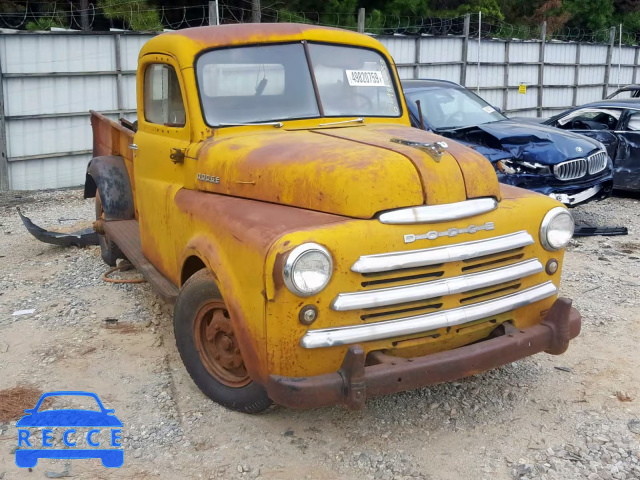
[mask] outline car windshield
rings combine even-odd
[[[268,122],[295,119],[321,117],[397,117],[401,114],[399,101],[386,60],[376,51],[354,47],[310,43],[308,46],[312,69],[308,65],[303,43],[229,48],[210,51],[199,57],[196,66],[198,85],[205,120],[209,126],[223,126],[227,124]],[[314,79],[320,100],[318,104],[314,86]]]
[[[423,116],[427,124],[435,130],[441,130],[461,128],[494,122],[507,119],[482,99],[468,90],[461,88],[435,87],[407,94],[407,101],[412,104],[411,109],[419,99]]]

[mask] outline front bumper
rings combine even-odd
[[[293,408],[313,408],[338,404],[343,404],[353,410],[363,408],[366,398],[390,394],[455,380],[491,369],[543,351],[557,355],[566,351],[570,341],[580,333],[581,319],[579,312],[571,306],[570,299],[558,298],[541,324],[521,330],[514,328],[506,331],[504,335],[452,350],[414,358],[401,358],[375,352],[369,355],[369,366],[361,347],[357,345],[350,347],[338,372],[308,377],[288,377],[271,375],[265,385],[269,397],[276,403]]]
[[[557,200],[568,206],[573,206],[590,201],[603,199],[611,196],[613,188],[613,179],[610,171],[604,175],[600,174],[595,178],[588,178],[575,181],[560,182],[552,175],[513,174],[509,176],[498,172],[498,178],[499,182],[530,190],[548,196]]]

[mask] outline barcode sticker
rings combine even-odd
[[[349,86],[367,86],[382,87],[386,86],[382,72],[373,70],[345,70]]]

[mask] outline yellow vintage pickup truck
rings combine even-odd
[[[156,36],[141,49],[137,79],[138,129],[129,129],[93,111],[94,155],[87,172],[85,197],[96,197],[96,223],[103,259],[112,266],[121,257],[133,263],[166,301],[173,302],[176,346],[192,379],[207,396],[228,408],[251,413],[263,412],[272,402],[301,409],[342,403],[352,409],[362,408],[366,398],[412,389],[469,376],[539,352],[561,354],[580,330],[581,318],[568,299],[557,298],[564,248],[573,235],[573,219],[566,209],[548,197],[499,184],[490,162],[472,150],[411,126],[392,57],[376,39],[348,31],[295,24],[252,24],[188,29]]]

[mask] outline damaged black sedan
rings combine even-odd
[[[615,189],[636,192],[640,191],[640,98],[635,97],[635,90],[632,98],[603,100],[573,108],[544,121],[544,124],[559,128],[590,137],[606,146],[609,155],[613,160],[613,180]],[[628,86],[627,90],[638,86]]]
[[[612,190],[612,164],[605,146],[597,140],[544,125],[510,120],[482,99],[458,84],[440,80],[403,80],[403,87],[413,126],[434,132],[457,141],[474,149],[489,159],[496,169],[500,182],[535,191],[550,196],[569,206],[609,196]]]

